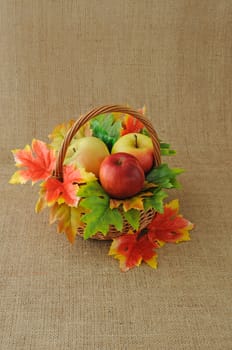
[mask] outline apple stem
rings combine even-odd
[[[135,140],[135,147],[138,148],[138,145],[137,136],[138,135],[134,134]]]

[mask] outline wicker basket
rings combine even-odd
[[[66,153],[72,139],[79,129],[87,122],[91,119],[99,115],[113,112],[117,112],[125,114],[131,115],[143,123],[150,135],[154,148],[154,162],[155,166],[160,165],[161,161],[160,146],[157,134],[153,127],[151,122],[141,113],[128,107],[119,105],[106,105],[92,110],[86,114],[80,117],[73,125],[69,131],[66,135],[61,148],[58,155],[54,176],[61,181],[63,180],[63,165]],[[115,226],[111,225],[109,231],[106,236],[99,232],[90,238],[101,240],[110,240],[123,234],[133,229],[129,223],[123,217],[123,227],[122,232],[116,230]],[[152,208],[147,211],[140,211],[140,224],[139,228],[140,230],[144,228],[149,224],[153,217],[155,212]],[[79,227],[77,231],[77,235],[83,236],[84,227]]]

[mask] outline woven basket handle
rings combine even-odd
[[[132,109],[128,107],[119,105],[107,105],[100,107],[96,108],[90,111],[86,114],[82,116],[75,122],[66,135],[64,139],[60,150],[58,156],[54,173],[54,176],[61,181],[63,180],[63,164],[67,150],[69,146],[72,139],[80,128],[87,122],[91,119],[101,114],[113,112],[117,112],[125,114],[131,115],[143,123],[150,135],[154,148],[154,160],[156,165],[160,165],[161,161],[160,146],[157,134],[153,127],[151,122],[140,112]]]

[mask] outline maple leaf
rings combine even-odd
[[[11,178],[9,182],[12,184],[25,184],[29,179],[34,183],[38,181],[47,179],[51,175],[55,165],[56,160],[54,150],[50,149],[47,144],[39,140],[33,139],[32,146],[26,145],[24,149],[17,149],[12,151],[17,167],[22,168],[15,172]]]
[[[63,180],[62,182],[56,178],[52,177],[48,178],[46,182],[43,183],[42,186],[45,192],[45,197],[48,204],[50,205],[56,202],[60,203],[65,203],[71,206],[76,206],[80,200],[77,196],[77,192],[79,188],[78,182],[79,183],[83,181],[79,169],[75,169],[73,165],[64,166],[63,175]]]
[[[135,233],[131,232],[127,234],[122,235],[119,237],[114,239],[112,243],[110,248],[109,255],[113,256],[120,261],[120,269],[125,272],[134,267],[140,265],[143,260],[151,267],[156,268],[157,264],[156,257],[157,255],[154,249],[158,247],[157,243],[149,240],[149,236],[139,231]]]
[[[50,224],[55,223],[53,222],[58,221],[57,230],[60,233],[65,233],[68,239],[71,243],[74,243],[77,232],[78,227],[80,227],[84,225],[81,221],[81,217],[83,214],[83,208],[77,207],[71,207],[64,203],[62,204],[55,203],[51,208],[50,211]]]
[[[170,144],[162,142],[161,140],[160,143],[160,147],[161,155],[164,156],[168,156],[175,155],[176,153],[176,151],[172,149],[171,150]]]
[[[46,190],[43,185],[45,184],[43,183],[39,186],[41,186],[39,193],[39,199],[38,199],[36,204],[35,207],[35,212],[37,213],[41,212],[44,208],[48,206],[48,204],[46,198]]]
[[[179,188],[180,186],[179,182],[176,180],[176,176],[184,172],[184,170],[179,168],[171,168],[166,164],[162,164],[158,167],[153,168],[147,175],[145,179],[149,182],[151,182],[155,184],[159,187],[168,189],[173,188]]]
[[[161,190],[155,185],[151,183],[145,183],[144,187],[140,193],[130,198],[124,199],[116,199],[110,198],[110,208],[112,209],[117,208],[121,209],[124,217],[130,223],[132,227],[137,231],[139,224],[140,211],[143,210],[155,209],[156,211],[163,212],[163,201],[167,196],[167,194]]]
[[[53,148],[54,149],[58,151],[59,150],[66,135],[69,130],[73,125],[75,121],[73,120],[69,120],[68,122],[57,125],[49,135],[48,136],[50,140],[51,138],[51,145]]]
[[[122,206],[123,210],[126,212],[131,209],[142,210],[144,209],[143,199],[146,197],[154,196],[154,189],[158,187],[156,185],[151,183],[145,182],[143,188],[139,193],[132,197],[124,199],[119,199],[111,198],[110,201],[110,206],[112,209],[115,208]]]
[[[144,208],[146,211],[150,209],[154,209],[158,212],[163,212],[163,200],[168,196],[165,192],[158,188],[153,190],[153,195],[148,197],[145,197],[144,200]]]
[[[82,198],[80,202],[80,206],[85,208],[88,212],[82,217],[82,221],[86,224],[84,231],[84,238],[87,239],[92,236],[98,232],[105,234],[108,232],[110,225],[114,225],[117,230],[121,231],[123,226],[123,220],[121,215],[118,209],[110,209],[109,204],[110,199],[109,197],[97,181],[93,181],[81,186],[81,187],[78,191],[78,196]]]
[[[131,209],[143,210],[144,209],[143,204],[143,198],[139,195],[138,195],[130,198],[121,200],[112,198],[110,200],[110,207],[111,209],[120,207],[122,205],[124,211],[126,212]]]
[[[143,197],[141,196],[137,196],[127,199],[123,200],[119,200],[110,198],[110,208],[112,209],[117,208],[121,209],[122,213],[125,218],[135,230],[138,230],[139,226],[140,215],[140,211],[144,210],[144,206],[143,201],[146,195],[146,192]],[[148,209],[152,207],[152,205],[145,205]],[[151,196],[154,194],[152,193],[147,193],[147,196]],[[155,204],[157,204],[156,201]]]
[[[189,232],[193,227],[194,225],[180,214],[179,213],[179,202],[177,199],[172,201],[164,206],[164,211],[162,214],[158,213],[156,214],[147,228],[148,232],[149,239],[155,242],[161,242],[161,246],[162,244],[167,242],[172,243],[178,243],[178,242],[190,240]]]
[[[137,133],[141,132],[144,128],[144,127],[143,123],[139,120],[130,115],[126,115],[125,120],[124,118],[123,128],[121,131],[121,135],[123,136],[129,133]]]
[[[133,228],[133,229],[137,230],[139,229],[140,221],[140,212],[138,210],[134,209],[131,209],[123,213],[123,215],[127,221]]]
[[[65,137],[67,133],[71,128],[75,122],[74,120],[69,120],[68,122],[57,125],[54,129],[51,134],[48,135],[49,139],[51,139],[51,144],[52,148],[59,152],[60,149],[62,144]],[[73,138],[68,148],[67,153],[67,157],[69,157],[71,152],[72,152],[73,143],[76,139],[87,136],[91,136],[92,135],[92,131],[90,129],[90,125],[87,121],[87,123],[81,127]]]
[[[96,181],[97,179],[94,173],[88,172],[83,168],[78,168],[78,169],[80,173],[80,178],[78,182],[80,184],[88,183],[89,182]]]
[[[36,213],[38,213],[44,209],[44,208],[53,203],[53,200],[51,204],[47,202],[47,191],[46,187],[43,182],[41,185],[41,188],[39,194],[39,198],[36,204],[35,209]],[[80,176],[78,179],[78,185],[84,183],[90,182],[91,181],[95,181],[96,179],[95,175],[92,173],[86,172],[84,168],[79,168],[78,171]],[[58,182],[57,185],[60,186],[60,182]],[[63,201],[59,199],[58,201],[61,202]],[[69,169],[72,171],[72,168]],[[74,199],[75,201],[75,197],[74,195]],[[78,189],[77,185],[76,188]],[[79,202],[79,197],[78,200]]]
[[[114,117],[116,116],[112,113],[110,114],[102,114],[96,117],[90,121],[91,128],[93,132],[93,136],[100,138],[108,147],[110,151],[113,145],[120,136],[121,124],[121,120],[117,118]]]

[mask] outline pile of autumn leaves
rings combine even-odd
[[[139,211],[143,205],[143,199],[142,195],[120,203],[116,203],[105,194],[95,176],[84,169],[77,169],[74,164],[65,164],[62,182],[52,176],[56,161],[57,153],[67,132],[74,122],[74,120],[56,127],[50,137],[52,141],[50,144],[34,139],[31,146],[27,145],[24,149],[17,149],[12,151],[18,169],[9,180],[13,184],[24,184],[29,180],[33,183],[40,182],[39,198],[35,208],[37,213],[46,207],[50,207],[50,223],[57,221],[58,232],[65,232],[70,242],[74,243],[78,226],[86,226],[85,238],[89,238],[98,229],[87,222],[89,217],[96,225],[99,220],[92,220],[91,216],[98,215],[91,210],[91,198],[95,208],[102,206],[104,201],[104,214],[106,214],[106,223],[99,229],[104,234],[108,233],[108,221],[118,229],[122,228],[122,219],[116,206],[124,205],[124,213],[134,226],[135,230],[121,236],[113,240],[108,254],[120,260],[120,267],[122,272],[139,265],[143,261],[153,268],[157,268],[157,250],[166,243],[178,243],[190,239],[189,232],[194,225],[179,214],[179,200],[174,200],[167,204],[163,205],[163,200],[167,195],[161,190],[157,190],[157,212],[147,228],[139,231]],[[161,164],[160,170],[153,174],[152,179],[159,183],[159,177],[161,173],[167,173],[166,177],[172,177],[167,182],[166,188],[177,187],[175,176],[182,171],[178,169],[170,170],[166,164]],[[120,134],[124,135],[130,132],[141,132],[143,125],[131,116],[125,116]],[[91,127],[88,123],[81,129],[76,137],[83,137],[92,133]],[[163,154],[172,152],[167,144],[163,144]],[[90,203],[90,207],[83,205],[85,201]],[[99,197],[102,203],[95,204]],[[78,205],[83,197],[82,205]],[[154,200],[156,204],[156,198],[153,194]],[[103,214],[99,212],[100,217]]]

